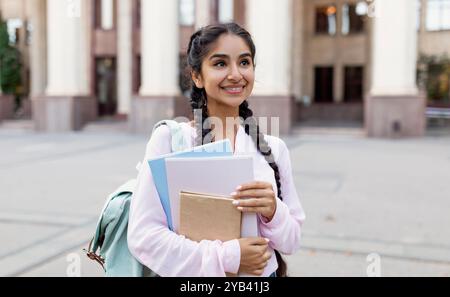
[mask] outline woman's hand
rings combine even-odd
[[[237,209],[243,212],[252,212],[261,214],[263,217],[269,221],[271,221],[275,213],[276,209],[276,199],[274,191],[271,183],[258,181],[255,181],[250,183],[242,185],[236,188],[236,191],[230,194],[234,199],[233,204],[237,206]]]
[[[239,271],[250,274],[259,276],[263,274],[264,269],[267,265],[270,258],[271,258],[271,254],[268,250],[268,241],[264,238],[260,238],[256,237],[254,238],[242,238],[238,239],[240,247],[241,253],[241,257]]]

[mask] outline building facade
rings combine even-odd
[[[0,0],[0,9],[3,19],[7,19],[12,38],[23,55],[23,90],[29,100],[32,117],[38,130],[51,131],[80,130],[86,123],[105,116],[128,120],[131,131],[149,133],[152,125],[161,119],[190,115],[185,70],[185,53],[190,35],[198,28],[211,23],[235,21],[249,30],[253,37],[257,48],[256,82],[250,105],[258,116],[278,117],[280,133],[288,133],[295,124],[307,121],[353,121],[364,125],[370,137],[422,136],[425,128],[425,96],[416,86],[417,62],[420,55],[436,56],[450,53],[450,0],[276,0],[126,0]]]

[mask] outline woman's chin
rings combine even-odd
[[[230,101],[229,100],[229,105],[233,107],[233,108],[237,108],[244,102],[246,98],[244,97],[240,98],[234,98],[234,100]]]

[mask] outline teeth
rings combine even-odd
[[[240,88],[225,88],[225,90],[233,92],[238,92],[242,90],[242,87],[238,87]]]

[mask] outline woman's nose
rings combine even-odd
[[[233,80],[238,81],[242,79],[242,75],[239,70],[237,66],[232,66],[230,69],[230,71],[227,78],[230,80]]]

